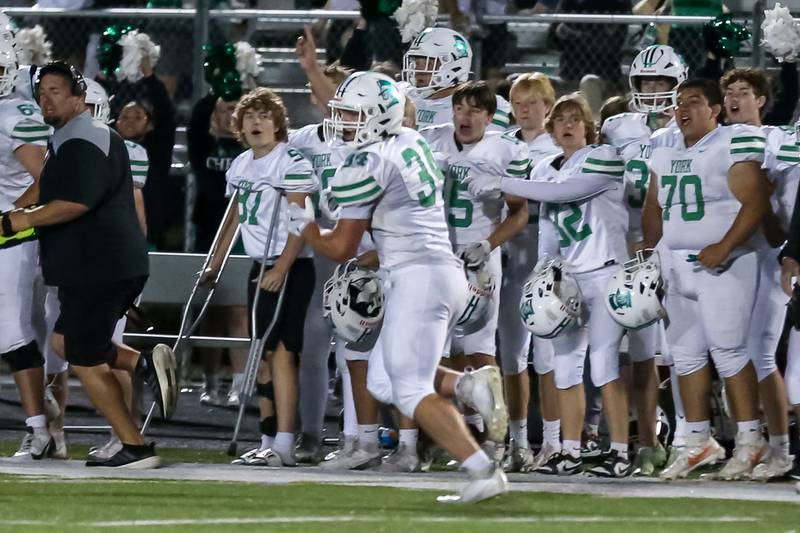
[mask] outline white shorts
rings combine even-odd
[[[545,339],[533,336],[533,364],[535,372],[539,375],[548,374],[554,370],[554,358],[555,356],[553,344],[551,339]]]
[[[625,335],[620,347],[620,352],[628,355],[632,363],[636,363],[646,361],[655,358],[659,324],[655,323],[645,328],[634,330],[626,330]]]
[[[0,249],[0,318],[0,354],[4,354],[20,348],[29,344],[36,339],[36,335],[33,325],[33,314],[34,286],[38,270],[38,241],[27,241],[12,247]]]
[[[790,330],[787,353],[787,364],[785,374],[785,381],[790,405],[796,406],[800,404],[800,332],[792,327]]]
[[[555,353],[555,380],[557,388],[564,389],[583,383],[583,373],[585,357],[588,349],[591,362],[591,377],[593,385],[600,387],[619,378],[619,349],[624,330],[614,319],[607,310],[604,302],[608,280],[619,269],[613,266],[582,274],[572,274],[579,285],[582,298],[581,325],[570,327],[552,340]]]
[[[536,262],[537,256],[537,224],[527,224],[520,233],[504,245],[506,259],[504,263],[502,284],[501,288],[498,329],[500,364],[504,375],[517,375],[527,369],[532,334],[525,327],[519,313],[519,306],[523,287]]]
[[[720,274],[687,260],[688,256],[697,252],[673,251],[671,255],[672,264],[667,276],[668,292],[665,303],[670,322],[666,332],[667,340],[677,375],[687,375],[702,369],[707,363],[707,352],[711,352],[719,375],[726,379],[739,373],[749,361],[747,342],[751,316],[758,279],[758,258],[755,252],[745,253],[737,257],[726,271]]]
[[[383,365],[390,380],[392,389],[392,402],[405,416],[412,418],[419,402],[428,395],[434,394],[434,377],[447,339],[457,318],[464,309],[467,299],[467,281],[460,266],[455,261],[451,264],[413,265],[401,267],[388,273],[390,283],[382,329],[377,345],[381,352]]]
[[[500,306],[500,293],[502,281],[502,256],[499,248],[492,251],[488,263],[488,269],[495,280],[495,286],[493,294],[493,299],[487,311],[490,315],[485,325],[479,330],[464,336],[453,335],[450,352],[454,354],[483,354],[491,356],[496,356],[496,335],[498,323],[498,317]]]
[[[748,352],[755,367],[759,382],[777,370],[775,355],[783,329],[786,315],[786,304],[789,297],[783,292],[780,282],[781,267],[777,259],[780,252],[780,248],[764,250],[758,254],[759,266],[758,288],[756,294],[748,338]]]

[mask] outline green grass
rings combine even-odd
[[[31,533],[41,531],[75,532],[82,531],[272,531],[345,531],[349,533],[388,531],[421,532],[507,531],[622,532],[678,531],[685,532],[783,531],[796,530],[800,524],[800,504],[707,500],[615,498],[581,495],[514,493],[473,506],[446,506],[435,503],[436,492],[373,487],[353,487],[308,484],[274,485],[166,481],[98,480],[75,480],[51,482],[47,479],[0,476],[0,531]],[[102,523],[108,521],[151,520],[260,519],[290,516],[296,523],[202,524],[175,524],[127,525]],[[756,522],[700,522],[720,517],[752,519]],[[596,518],[594,522],[567,521],[565,517]],[[355,517],[355,521],[335,521],[336,517]],[[35,521],[24,525],[13,520]],[[659,522],[677,518],[683,521]],[[302,517],[317,517],[315,522]]]

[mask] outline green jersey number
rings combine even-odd
[[[634,159],[629,161],[626,167],[626,171],[637,174],[637,178],[634,180],[633,185],[636,190],[627,196],[629,206],[633,208],[642,208],[643,206],[647,191],[649,172],[647,165],[643,161]]]
[[[705,209],[700,177],[696,175],[684,175],[679,177],[675,175],[666,175],[661,177],[661,188],[667,188],[667,195],[662,212],[662,218],[666,221],[670,220],[672,206],[676,189],[678,190],[679,200],[681,208],[681,216],[682,220],[688,222],[699,221],[704,217]]]
[[[31,104],[21,104],[17,106],[17,108],[22,115],[25,116],[31,116],[35,114],[36,110],[35,106]]]
[[[583,224],[579,229],[575,227],[581,220],[583,216],[582,209],[575,203],[563,204],[559,210],[551,210],[550,217],[560,236],[559,243],[560,248],[565,248],[574,243],[580,242],[588,237],[592,234],[592,230],[588,224]],[[569,213],[561,219],[561,215],[565,213]]]
[[[437,182],[443,181],[443,176],[426,142],[421,139],[417,140],[418,149],[412,148],[406,148],[401,154],[405,162],[407,167],[415,165],[419,168],[417,175],[419,180],[423,185],[423,189],[417,193],[417,197],[422,207],[432,207],[435,203],[435,195]]]
[[[238,197],[241,209],[240,210],[239,223],[241,224],[258,225],[257,213],[261,202],[262,193],[261,191],[255,192],[250,189],[239,191],[239,196]],[[248,201],[251,196],[254,198],[252,207],[248,209]]]
[[[467,184],[459,180],[453,179],[450,182],[449,192],[447,200],[450,212],[448,214],[448,224],[453,227],[464,228],[471,226],[473,218],[473,205],[470,199],[459,197],[459,193],[468,190]],[[463,209],[463,215],[458,216],[451,211],[455,209]]]

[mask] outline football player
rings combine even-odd
[[[768,423],[770,451],[759,464],[741,463],[741,476],[762,479],[781,477],[793,467],[793,459],[789,452],[789,422],[786,408],[787,390],[776,364],[775,355],[784,325],[786,297],[780,285],[780,265],[777,258],[788,232],[800,177],[800,168],[796,166],[797,157],[794,127],[763,126],[760,118],[770,100],[770,81],[763,70],[752,68],[736,68],[727,72],[721,80],[727,123],[732,124],[745,124],[760,128],[767,141],[764,165],[769,180],[774,188],[771,202],[777,217],[768,217],[767,221],[778,233],[770,244],[777,247],[760,250],[759,281],[748,346],[759,383],[759,394]]]
[[[407,90],[407,95],[417,107],[417,127],[421,129],[428,126],[452,123],[453,113],[452,96],[457,87],[468,80],[472,61],[472,50],[466,39],[459,33],[447,28],[434,27],[425,29],[415,37],[403,59],[402,79],[407,83],[400,86]],[[497,94],[495,107],[488,129],[492,130],[503,131],[509,127],[511,108],[509,103]]]
[[[706,464],[713,464],[725,458],[725,451],[710,434],[709,400],[711,377],[706,354],[710,351],[718,373],[726,382],[731,411],[738,425],[735,456],[719,473],[719,477],[730,480],[741,476],[741,463],[755,465],[769,449],[759,430],[756,371],[749,357],[747,345],[750,318],[758,281],[758,249],[766,245],[758,230],[769,207],[766,177],[761,170],[766,142],[759,129],[747,125],[717,126],[724,99],[719,87],[709,80],[689,80],[679,86],[675,115],[677,123],[676,142],[665,146],[653,145],[648,188],[642,219],[642,229],[647,247],[654,247],[660,240],[668,263],[666,308],[671,322],[665,333],[678,377],[686,418],[686,447],[675,461],[660,473],[663,479],[677,479]]]
[[[461,263],[453,253],[448,237],[442,194],[443,177],[426,142],[417,132],[402,127],[404,96],[393,80],[383,75],[370,72],[358,72],[347,78],[339,87],[331,104],[332,116],[325,134],[330,138],[338,138],[356,148],[337,171],[332,192],[342,211],[334,230],[322,231],[314,222],[313,206],[308,202],[303,210],[290,205],[290,224],[293,231],[301,234],[316,251],[341,262],[354,256],[364,232],[370,227],[389,289],[379,343],[384,367],[390,382],[392,403],[406,416],[415,419],[423,430],[460,462],[472,479],[457,496],[442,497],[440,501],[475,502],[507,491],[506,476],[478,446],[452,403],[435,392],[434,383],[438,363],[451,329],[466,304],[467,284]],[[486,426],[494,438],[505,431],[505,408],[501,401]]]

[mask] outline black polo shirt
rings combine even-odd
[[[120,136],[105,125],[93,120],[88,111],[74,118],[54,133],[50,140],[40,183],[40,203],[62,200],[85,205],[90,210],[74,220],[61,224],[37,228],[40,238],[41,265],[46,284],[53,286],[96,285],[148,275],[148,261],[146,241],[137,220],[133,196],[133,186],[127,150]]]

